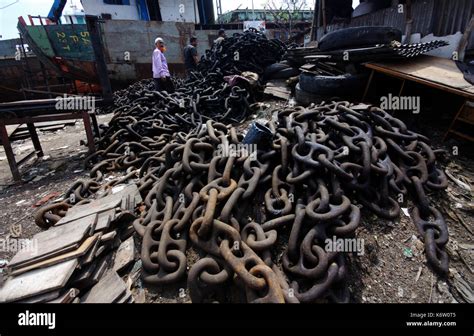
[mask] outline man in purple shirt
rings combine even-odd
[[[170,75],[166,58],[164,55],[166,49],[163,38],[158,37],[155,41],[156,48],[153,52],[152,59],[152,66],[154,82],[156,91],[166,91],[169,93],[174,93],[174,87],[172,82],[170,78]]]

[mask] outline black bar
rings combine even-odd
[[[112,90],[110,82],[108,75],[107,67],[104,56],[104,52],[103,47],[101,41],[101,34],[98,20],[97,16],[90,15],[86,15],[86,20],[87,28],[89,32],[91,38],[91,42],[93,49],[95,57],[97,73],[98,73],[100,84],[102,88],[102,93],[104,101],[112,101]]]

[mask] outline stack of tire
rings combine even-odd
[[[269,80],[285,80],[290,78],[298,76],[301,72],[296,68],[291,66],[288,61],[281,61],[283,62],[273,64],[269,66],[265,69],[264,76],[264,80],[268,81]]]
[[[337,65],[343,69],[351,67],[352,71],[341,75],[333,76],[327,76],[317,75],[306,72],[301,73],[295,91],[296,100],[303,105],[308,105],[311,103],[318,103],[323,100],[327,100],[333,98],[346,99],[360,96],[368,78],[367,71],[357,72],[352,69],[358,69],[358,64],[351,64],[350,61]],[[361,48],[373,46],[380,44],[388,44],[395,40],[401,41],[401,31],[395,28],[387,27],[353,27],[332,32],[326,35],[319,41],[318,46],[320,51],[332,51],[348,49]]]

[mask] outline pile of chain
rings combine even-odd
[[[258,74],[262,74],[266,66],[279,62],[286,49],[284,45],[278,40],[269,40],[263,34],[253,31],[247,31],[243,33],[237,33],[218,44],[214,44],[211,50],[208,50],[199,65],[198,71],[192,73],[188,79],[173,79],[176,92],[171,94],[154,91],[154,86],[152,80],[142,80],[121,91],[114,93],[114,103],[118,108],[113,112],[117,115],[141,119],[159,120],[158,115],[165,115],[166,124],[178,125],[182,131],[187,131],[200,125],[211,119],[217,121],[227,123],[237,123],[247,118],[252,111],[251,104],[255,102],[255,91],[244,84],[231,86],[225,80],[224,76],[240,74],[245,71],[251,71]]]
[[[344,283],[347,273],[347,257],[341,251],[328,249],[327,241],[354,237],[361,218],[360,206],[381,217],[392,220],[400,216],[400,202],[405,204],[410,196],[415,205],[411,216],[424,241],[427,259],[435,271],[445,274],[448,269],[448,258],[444,248],[448,239],[447,227],[440,212],[430,204],[427,193],[445,188],[447,183],[444,173],[436,167],[436,152],[432,150],[426,137],[408,130],[405,124],[379,108],[353,105],[347,102],[332,102],[306,108],[298,107],[274,110],[269,124],[274,136],[269,144],[260,144],[255,151],[242,147],[243,133],[227,123],[244,120],[251,109],[252,97],[247,89],[225,83],[223,75],[248,70],[260,73],[261,66],[279,57],[282,47],[252,31],[226,39],[220,47],[215,46],[202,63],[201,70],[186,81],[177,81],[177,93],[155,92],[150,81],[142,81],[117,94],[114,116],[98,142],[100,150],[85,159],[85,166],[90,169],[90,179],[76,181],[67,191],[63,202],[45,206],[35,216],[38,225],[46,229],[59,220],[73,203],[86,203],[92,198],[108,195],[115,184],[137,182],[145,204],[138,210],[139,218],[132,224],[142,240],[143,279],[147,284],[162,285],[174,284],[186,279],[192,302],[312,302],[322,300],[348,302],[350,293]],[[271,52],[260,54],[247,48],[256,44]],[[236,45],[244,62],[230,58]],[[123,175],[111,181],[105,178],[108,173]]]
[[[286,45],[278,39],[269,39],[262,33],[252,29],[241,33],[235,33],[221,42],[213,45],[211,49],[206,51],[201,60],[198,66],[198,71],[202,74],[215,73],[219,73],[225,76],[230,75],[239,74],[246,71],[254,72],[261,76],[266,66],[279,62],[286,51]]]
[[[142,120],[145,129],[148,121],[165,119],[166,124],[179,126],[181,130],[186,132],[204,123],[208,120],[215,120],[227,123],[237,123],[247,118],[252,112],[251,105],[256,101],[252,91],[247,88],[236,86],[231,87],[227,83],[217,80],[218,75],[208,75],[186,85],[180,85],[174,93],[170,94],[164,91],[160,92],[154,90],[152,80],[143,80],[134,84],[126,90],[116,93],[115,98],[115,105],[118,106],[113,112],[116,117]],[[150,131],[154,132],[150,123]]]
[[[102,150],[86,159],[92,180],[76,182],[66,194],[84,202],[100,189],[107,190],[114,184],[130,181],[138,183],[146,208],[133,224],[142,241],[143,280],[148,284],[165,285],[176,283],[186,278],[193,302],[312,302],[324,299],[339,302],[348,302],[349,294],[344,282],[347,272],[347,259],[342,252],[327,249],[327,240],[353,237],[361,218],[360,205],[382,218],[395,219],[400,215],[400,202],[407,202],[410,195],[415,204],[412,217],[424,241],[427,259],[435,271],[445,274],[448,269],[448,258],[444,248],[448,239],[447,226],[440,212],[430,204],[426,193],[446,188],[447,182],[444,172],[436,167],[436,153],[429,145],[426,137],[408,130],[405,124],[379,108],[374,107],[354,106],[347,102],[330,102],[307,108],[299,107],[276,110],[269,126],[274,133],[274,140],[266,146],[259,146],[255,152],[238,149],[244,136],[235,128],[210,120],[188,133],[182,132],[179,124],[166,113],[159,113],[142,119],[118,113],[110,123],[109,132],[101,144]],[[49,207],[38,216],[54,222],[68,207],[61,203]],[[127,171],[121,179],[104,184],[104,173]],[[200,256],[196,263],[188,263],[191,249]]]

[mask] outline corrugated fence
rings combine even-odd
[[[419,0],[412,2],[412,12],[413,22],[412,33],[419,33],[423,36],[433,33],[436,36],[442,36],[454,34],[459,31],[463,32],[473,14],[474,4],[474,0]],[[386,26],[395,27],[405,32],[405,13],[399,13],[397,5],[391,7],[358,17],[354,18],[348,23],[342,23],[332,24],[327,26],[327,32],[333,31],[348,27],[371,26]],[[323,27],[319,27],[318,32],[318,39],[325,33]]]

